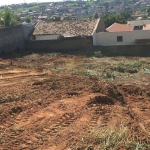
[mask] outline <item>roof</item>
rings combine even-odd
[[[118,32],[129,31],[133,31],[134,28],[135,27],[127,24],[123,24],[115,23],[111,25],[111,26],[106,29],[106,31],[111,32]]]
[[[31,23],[23,22],[22,25],[28,26],[32,26],[32,24]]]
[[[143,26],[143,30],[150,30],[150,24],[145,25]]]
[[[90,36],[92,33],[97,23],[98,19],[94,19],[96,20],[73,20],[67,21],[69,20],[63,21],[58,21],[46,23],[47,22],[43,23],[45,22],[39,22],[39,23],[36,27],[34,32],[33,35],[42,35],[47,34],[45,35],[52,34],[58,34],[64,36],[64,37],[69,36],[76,36],[83,35]]]
[[[137,20],[133,21],[128,21],[127,25],[128,24],[135,26],[142,26],[148,24],[150,24],[150,20]]]
[[[42,19],[46,19],[48,17],[46,16],[40,16],[37,18]]]

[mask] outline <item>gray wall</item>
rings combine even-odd
[[[27,37],[32,34],[34,30],[34,26],[22,25],[24,37],[25,39],[29,38]]]
[[[3,53],[5,53],[13,51],[19,49],[24,49],[24,39],[28,37],[28,35],[33,29],[33,27],[26,26],[22,25],[18,25],[16,26],[8,27],[4,28],[0,28],[0,54]]]
[[[93,48],[92,37],[87,37],[83,38],[79,36],[79,37],[66,38],[59,40],[45,40],[31,41],[27,40],[25,43],[25,47],[27,51],[44,52],[46,51],[51,52],[61,52],[59,51],[63,52],[74,51],[83,50],[81,51],[91,50],[92,46]]]
[[[100,50],[103,56],[144,56],[149,57],[150,55],[150,44],[140,45],[129,45],[103,46],[93,46],[92,39],[92,37],[87,37],[86,39],[78,38],[72,38],[57,40],[53,40],[35,41],[28,41],[28,39],[25,43],[25,47],[27,52],[41,53],[58,52],[73,54],[82,54],[92,57],[90,56],[94,56],[94,52]]]

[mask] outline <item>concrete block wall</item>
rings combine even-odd
[[[5,53],[13,51],[19,48],[20,49],[24,47],[24,39],[23,34],[22,25],[18,25],[18,26],[9,27],[5,28],[1,28],[0,31],[0,53],[4,52]]]
[[[80,38],[66,38],[59,40],[51,40],[35,41],[30,41],[28,39],[25,43],[25,47],[27,51],[42,52],[48,51],[49,52],[61,52],[76,51],[80,50],[83,51],[87,50],[91,50],[91,49],[93,46],[92,37],[87,37],[83,38],[79,37]]]
[[[33,26],[26,26],[22,25],[18,25],[16,26],[8,27],[4,28],[0,28],[0,54],[2,53],[6,53],[17,50],[18,49],[24,49],[25,45],[24,46],[25,42],[24,43],[25,39],[25,37],[26,39],[31,32],[32,32],[33,28]]]
[[[29,38],[27,37],[30,36],[34,30],[34,26],[29,25],[31,26],[23,25],[22,26],[24,37],[25,39]]]
[[[73,38],[71,39],[52,40],[42,41],[26,41],[25,44],[26,51],[37,53],[45,53],[53,52],[72,53],[84,54],[90,56],[94,56],[94,52],[97,51],[101,51],[102,55],[105,56],[137,56],[150,57],[150,44],[144,45],[129,45],[103,46],[93,46],[92,39],[93,38],[83,39],[73,39]]]

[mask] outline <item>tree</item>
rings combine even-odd
[[[149,19],[148,16],[143,16],[141,20],[148,20]]]
[[[108,27],[114,23],[116,22],[119,23],[126,23],[127,21],[123,16],[114,14],[106,14],[101,17],[101,18],[105,24],[106,26],[107,27]]]
[[[30,18],[26,18],[25,22],[26,21],[28,23],[32,22],[31,21],[31,19]]]
[[[11,25],[17,25],[20,21],[20,19],[18,15],[12,15],[11,20]]]
[[[32,22],[31,21],[31,17],[30,16],[26,16],[25,21],[28,23]]]
[[[10,9],[6,8],[7,9],[3,10],[5,11],[0,14],[0,25],[6,27],[13,25],[17,25],[19,22],[19,17],[18,16],[13,14]]]
[[[150,13],[150,6],[147,10],[148,13]]]
[[[10,9],[6,8],[8,9],[5,9],[3,16],[3,22],[5,27],[10,26],[11,22],[11,13]]]
[[[55,21],[60,21],[61,20],[60,16],[54,16],[52,20]]]
[[[127,20],[131,17],[131,13],[133,13],[129,10],[127,11],[123,11],[119,14]]]
[[[94,19],[98,19],[99,17],[97,13],[94,14]]]

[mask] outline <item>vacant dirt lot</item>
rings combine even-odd
[[[123,149],[121,150],[130,149],[146,150],[150,148],[150,58],[130,57],[106,57],[100,58],[58,54],[52,53],[48,53],[46,54],[34,54],[13,58],[0,58],[0,139],[0,150],[35,150],[101,150],[105,149],[110,150]]]

